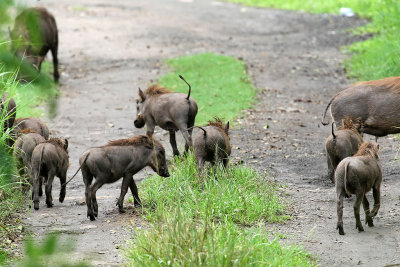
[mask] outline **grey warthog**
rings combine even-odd
[[[400,132],[400,107],[400,77],[390,77],[385,79],[355,83],[348,88],[340,92],[331,99],[325,110],[321,124],[327,125],[329,122],[325,120],[326,114],[329,108],[333,119],[338,124],[347,116],[354,120],[360,118],[362,126],[361,132],[379,137]]]
[[[334,173],[336,168],[340,161],[347,157],[352,156],[358,151],[359,145],[363,142],[363,138],[361,136],[358,131],[361,126],[359,122],[359,119],[355,121],[348,117],[346,117],[342,122],[342,126],[336,131],[334,131],[334,122],[332,122],[332,134],[326,139],[325,144],[326,151],[327,155],[328,171],[328,176],[334,183]]]
[[[337,167],[335,174],[337,201],[337,210],[338,220],[337,227],[340,235],[344,235],[343,224],[343,199],[346,194],[349,195],[356,194],[356,199],[354,205],[354,214],[356,221],[356,227],[360,231],[364,231],[360,218],[360,206],[362,202],[365,213],[366,221],[371,228],[373,225],[373,218],[377,213],[380,207],[380,187],[382,179],[381,169],[378,156],[379,150],[379,145],[365,142],[360,147],[358,151],[354,156],[343,159]],[[372,211],[370,213],[369,204],[365,194],[372,189],[373,190],[374,204]]]
[[[48,127],[47,126],[41,119],[37,118],[17,118],[14,122],[14,126],[13,133],[14,135],[18,135],[21,130],[25,129],[29,129],[41,135],[47,140],[49,139],[50,132]]]
[[[40,143],[45,142],[44,137],[34,131],[29,129],[25,129],[20,131],[20,135],[17,139],[14,145],[14,156],[17,162],[17,166],[19,170],[21,175],[25,174],[24,170],[27,169],[29,174],[31,171],[31,160],[33,151],[36,146]],[[42,195],[41,190],[39,193],[40,197]]]
[[[96,198],[96,191],[104,184],[113,183],[122,178],[123,178],[120,196],[117,203],[120,212],[124,212],[123,205],[123,201],[129,186],[134,198],[134,206],[140,206],[141,202],[138,193],[137,187],[132,176],[148,165],[159,175],[165,177],[169,177],[169,174],[166,162],[165,151],[161,143],[150,137],[144,136],[137,136],[127,139],[123,139],[111,141],[105,146],[97,147],[92,148],[82,154],[79,161],[84,183],[86,188],[85,193],[87,208],[87,216],[93,221],[98,215],[98,206]],[[95,176],[95,181],[92,186],[92,181]]]
[[[4,123],[3,132],[5,132],[5,131],[13,126],[16,115],[16,104],[13,98],[9,97],[8,93],[4,93],[0,99],[0,116],[4,119]]]
[[[42,187],[42,181],[41,177],[43,177],[46,184],[45,188],[47,208],[53,206],[51,190],[52,192],[52,184],[55,176],[60,178],[61,189],[60,191],[59,200],[62,204],[64,200],[66,192],[66,180],[67,170],[69,166],[68,151],[67,152],[68,144],[68,140],[60,138],[52,138],[37,145],[33,150],[31,159],[33,182],[33,199],[34,207],[37,211],[39,208],[39,195],[40,187]]]
[[[50,49],[53,59],[53,65],[54,69],[53,76],[55,81],[57,82],[59,78],[58,63],[58,32],[56,22],[54,16],[48,12],[44,7],[34,7],[32,8],[28,8],[24,10],[16,17],[14,27],[12,31],[10,31],[10,35],[12,42],[12,49],[15,53],[17,57],[22,58],[40,71],[42,62]]]
[[[187,83],[189,87],[189,91],[188,95],[172,92],[165,88],[155,85],[149,87],[144,92],[139,88],[138,92],[139,96],[137,100],[137,116],[134,122],[135,127],[142,128],[146,123],[147,127],[147,136],[152,137],[156,125],[165,130],[169,131],[170,137],[170,141],[174,155],[180,155],[176,143],[175,132],[180,130],[185,140],[185,150],[192,146],[192,128],[194,125],[198,109],[197,104],[194,99],[190,98],[191,87],[183,78],[182,76],[178,76]]]
[[[209,121],[208,125],[201,127],[197,127],[203,131],[198,131],[194,134],[193,139],[193,145],[195,158],[198,163],[199,171],[201,172],[204,166],[204,163],[207,161],[214,165],[218,161],[222,161],[225,168],[226,168],[229,161],[229,157],[231,153],[231,147],[229,135],[229,121],[223,126],[222,120],[216,117],[214,121]]]

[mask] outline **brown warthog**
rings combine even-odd
[[[331,99],[323,114],[322,124],[326,125],[330,122],[325,121],[326,114],[329,108],[333,119],[337,124],[348,115],[352,120],[360,118],[362,126],[361,132],[379,137],[400,132],[400,107],[400,77],[391,77],[379,80],[363,82],[359,82],[340,92]]]
[[[20,131],[20,135],[17,139],[14,145],[14,155],[16,159],[18,168],[21,175],[25,175],[25,167],[28,171],[28,173],[31,173],[31,161],[32,153],[35,147],[40,143],[45,142],[44,137],[37,133],[29,129],[25,129]],[[41,193],[38,194],[41,196]]]
[[[137,116],[134,122],[135,127],[142,128],[146,123],[147,127],[147,136],[152,137],[156,125],[165,130],[169,131],[170,137],[170,141],[174,155],[180,155],[176,143],[175,132],[180,130],[185,140],[185,150],[192,146],[192,132],[198,109],[197,104],[194,99],[190,98],[191,87],[183,78],[182,76],[178,76],[187,83],[189,87],[189,91],[188,95],[181,93],[174,93],[165,88],[155,85],[149,87],[143,92],[139,87],[139,99],[137,99]]]
[[[68,144],[68,139],[52,138],[37,145],[33,150],[31,159],[33,182],[33,199],[34,207],[37,211],[39,208],[39,192],[42,185],[42,181],[41,177],[44,177],[44,181],[46,182],[45,190],[47,207],[51,207],[53,206],[51,190],[52,192],[52,184],[55,176],[60,178],[61,189],[60,191],[59,200],[62,204],[64,200],[66,192],[66,184],[65,186],[67,171],[69,166],[68,151],[67,152]]]
[[[22,58],[40,71],[42,62],[50,49],[53,59],[53,65],[54,69],[53,76],[55,81],[57,82],[59,78],[58,63],[58,59],[57,55],[58,51],[58,32],[56,22],[54,16],[48,12],[44,7],[36,7],[32,8],[28,8],[23,11],[16,17],[14,27],[10,34],[12,42],[12,49],[15,53],[17,57]]]
[[[5,131],[13,126],[16,115],[16,104],[13,98],[9,97],[8,93],[4,93],[0,99],[0,117],[4,119],[4,123],[3,132],[5,132]]]
[[[113,183],[122,178],[123,178],[120,196],[117,203],[120,212],[124,212],[123,205],[123,201],[129,186],[133,196],[135,206],[140,206],[141,202],[138,193],[137,187],[132,176],[148,165],[159,175],[165,177],[169,177],[168,169],[166,164],[165,151],[161,143],[150,137],[144,136],[137,136],[127,139],[123,139],[111,141],[105,146],[97,147],[92,148],[82,154],[79,161],[84,183],[86,188],[85,193],[87,208],[87,216],[93,221],[98,215],[98,206],[96,198],[96,191],[104,184]],[[92,186],[93,176],[96,180]]]
[[[13,133],[16,137],[22,129],[29,129],[41,135],[48,141],[50,132],[48,127],[47,126],[41,119],[37,118],[18,118],[14,121],[14,125]]]
[[[229,161],[229,157],[231,153],[231,147],[229,135],[229,121],[223,126],[222,120],[216,117],[214,121],[209,121],[208,125],[203,127],[197,127],[202,130],[195,133],[193,137],[193,143],[194,153],[196,160],[198,164],[199,171],[201,172],[203,168],[206,161],[211,162],[212,166],[218,161],[222,161],[225,168],[226,168]]]
[[[337,229],[339,229],[339,234],[344,236],[343,223],[343,199],[346,194],[349,195],[356,194],[356,199],[354,205],[354,214],[356,221],[356,227],[360,231],[364,231],[360,218],[360,206],[362,201],[367,223],[371,228],[373,225],[373,218],[377,213],[380,207],[380,187],[382,179],[381,169],[378,156],[379,150],[379,145],[365,142],[361,145],[358,151],[354,156],[343,159],[337,167],[335,174],[337,201],[337,212],[338,218]],[[365,194],[373,188],[374,206],[371,213],[369,209],[369,203],[365,195]]]
[[[336,131],[334,131],[334,122],[332,122],[332,134],[326,139],[325,146],[327,155],[328,171],[328,176],[334,183],[334,173],[337,166],[341,160],[347,157],[352,156],[358,151],[359,145],[363,142],[363,138],[361,136],[358,131],[361,126],[359,122],[359,119],[355,121],[348,117],[346,117],[342,122],[342,126]]]

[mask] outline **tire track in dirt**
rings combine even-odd
[[[221,53],[243,59],[248,65],[248,70],[256,86],[261,89],[254,108],[243,112],[232,132],[233,162],[239,158],[261,171],[270,170],[277,181],[288,185],[289,198],[293,201],[291,212],[293,219],[287,223],[273,225],[277,230],[290,236],[285,242],[300,242],[320,260],[322,266],[356,265],[377,266],[400,263],[399,243],[400,185],[398,162],[393,160],[397,150],[397,140],[382,137],[379,142],[383,146],[382,158],[383,172],[382,205],[373,228],[366,228],[364,233],[356,233],[352,211],[352,200],[346,201],[344,215],[345,236],[339,236],[336,230],[336,205],[334,188],[326,178],[326,162],[323,150],[324,140],[331,130],[319,126],[320,117],[327,102],[340,88],[349,83],[340,65],[345,56],[339,52],[340,47],[363,38],[348,35],[345,29],[365,23],[360,20],[329,15],[313,15],[300,12],[249,8],[228,3],[206,0],[202,1],[154,0],[147,1],[65,0],[51,1],[40,1],[55,15],[60,32],[60,58],[62,69],[58,115],[50,124],[54,134],[70,137],[70,176],[78,167],[78,156],[90,146],[103,144],[108,140],[143,134],[143,130],[134,129],[136,87],[144,87],[165,72],[161,65],[163,59],[189,54],[205,52]],[[55,202],[53,209],[47,209],[41,202],[41,209],[28,214],[27,229],[39,236],[50,230],[56,230],[78,242],[74,257],[94,259],[93,264],[100,266],[120,265],[122,261],[119,248],[130,235],[129,226],[144,227],[142,220],[129,209],[126,214],[119,214],[115,205],[119,193],[120,183],[105,186],[98,191],[99,205],[99,219],[92,223],[87,218],[81,174],[68,185],[66,201],[62,204]],[[167,151],[171,150],[164,133],[159,130],[155,137],[162,139]],[[59,183],[55,182],[53,195],[58,194]],[[144,179],[146,172],[135,175],[135,179]]]

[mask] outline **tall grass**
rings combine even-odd
[[[259,222],[278,222],[289,218],[284,214],[285,206],[282,199],[278,197],[279,187],[255,170],[243,166],[230,168],[226,170],[222,168],[210,169],[207,174],[199,176],[196,162],[192,153],[189,153],[187,157],[174,159],[171,166],[172,170],[170,177],[165,179],[156,176],[146,179],[140,186],[141,196],[147,208],[145,217],[150,220],[162,220],[165,213],[172,213],[179,206],[185,216],[194,219],[203,219],[207,216],[214,221],[221,222],[231,222],[243,225],[253,225]]]
[[[241,61],[232,57],[210,53],[205,53],[189,56],[185,56],[167,60],[167,64],[170,68],[170,72],[159,79],[160,84],[174,91],[188,93],[187,85],[178,78],[179,73],[192,85],[192,91],[191,95],[197,102],[199,110],[195,120],[198,125],[204,124],[217,115],[225,120],[231,120],[237,116],[240,111],[250,107],[256,92],[256,90],[250,81],[246,71],[245,64]]]
[[[134,237],[129,241],[125,254],[129,265],[136,266],[311,266],[316,264],[309,254],[297,246],[282,246],[277,238],[268,239],[269,234],[264,225],[268,222],[282,221],[289,217],[285,215],[285,205],[282,199],[278,196],[279,188],[262,175],[246,167],[239,167],[231,166],[227,171],[221,168],[211,169],[199,176],[193,156],[190,152],[187,158],[175,158],[172,167],[169,178],[153,177],[144,181],[139,188],[144,206],[143,211],[144,217],[151,222],[150,228],[134,231]]]
[[[397,35],[400,30],[400,1],[394,0],[328,0],[324,1],[304,0],[228,0],[230,1],[252,6],[277,8],[295,10],[300,10],[315,13],[329,13],[338,14],[341,7],[350,7],[360,16],[370,19],[371,23],[359,29],[358,32],[363,33],[367,32],[376,34],[373,38],[364,42],[358,42],[345,49],[350,52],[352,57],[344,63],[348,72],[348,76],[353,77],[359,80],[370,80],[400,75],[400,40]]]

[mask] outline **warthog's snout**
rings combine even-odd
[[[161,168],[163,169],[160,169],[159,174],[160,176],[165,177],[170,177],[170,175],[168,171],[169,170],[165,168]]]
[[[138,128],[143,128],[145,124],[145,121],[141,119],[138,120],[137,118],[134,122],[135,127]]]

